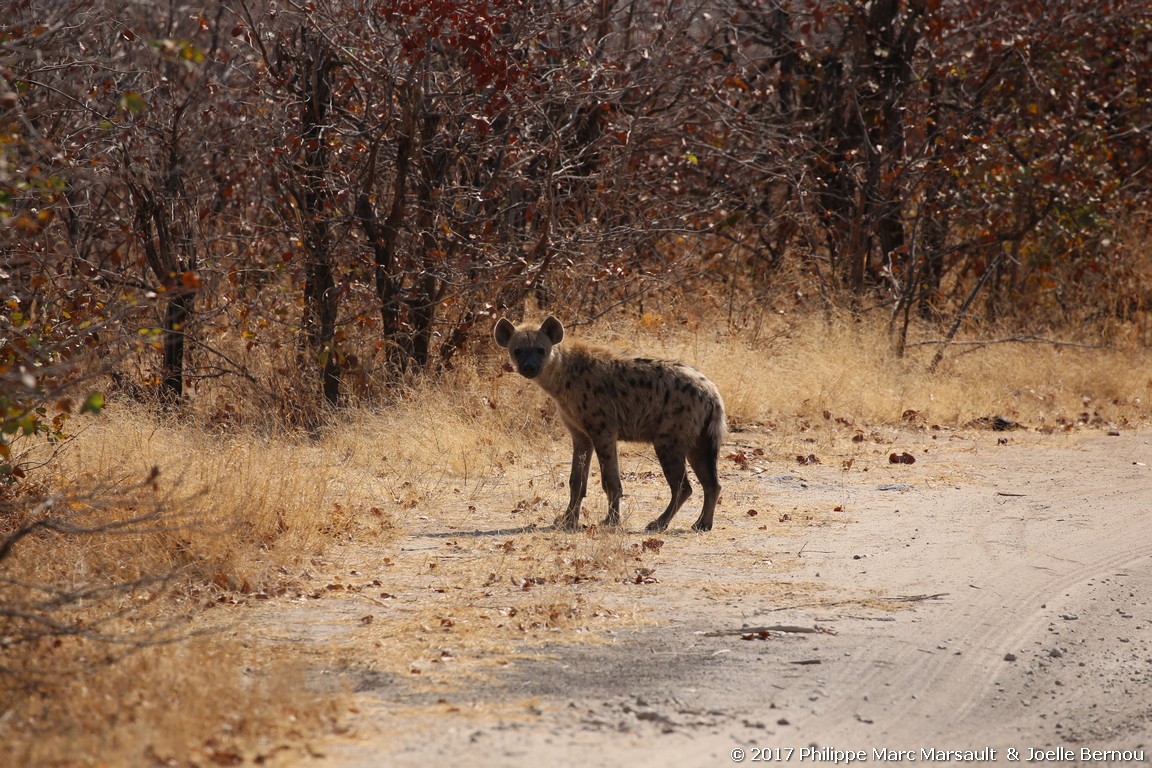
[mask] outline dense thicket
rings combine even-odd
[[[795,0],[536,2],[532,0],[347,0],[135,3],[10,2],[0,29],[0,206],[4,312],[0,321],[3,433],[43,430],[63,436],[77,381],[103,368],[121,389],[179,405],[208,378],[238,380],[287,420],[308,421],[317,404],[373,394],[379,383],[444,367],[502,311],[518,312],[527,297],[585,319],[668,290],[729,291],[766,303],[781,284],[821,305],[890,312],[899,345],[915,316],[948,327],[966,317],[1039,325],[1134,318],[1146,309],[1148,158],[1152,108],[1152,12],[1142,0],[976,0]],[[6,473],[18,464],[4,441]]]

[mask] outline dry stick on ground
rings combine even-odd
[[[880,602],[917,602],[942,599],[951,593],[936,593],[934,594],[926,594],[902,596],[867,598],[861,598],[796,605],[782,606],[771,611],[793,610],[799,608],[822,608],[858,604],[871,601]]]
[[[767,633],[772,632],[794,634],[836,634],[833,630],[818,626],[811,627],[794,625],[769,625],[765,626],[744,627],[737,629],[731,629],[715,630],[703,633],[704,637],[711,637]]]
[[[923,601],[941,599],[949,595],[951,593],[937,593],[933,594],[925,594],[906,596],[901,596],[877,598],[877,600],[893,602],[919,602]]]

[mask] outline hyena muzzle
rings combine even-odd
[[[515,326],[505,318],[495,324],[495,341],[509,352],[512,363],[521,375],[536,382],[556,403],[560,417],[572,436],[573,448],[568,509],[555,521],[558,528],[578,530],[581,505],[585,495],[593,450],[599,460],[602,484],[610,503],[606,525],[619,525],[622,492],[617,453],[617,440],[652,443],[671,491],[671,500],[661,515],[646,526],[648,531],[664,531],[692,492],[685,465],[689,463],[704,491],[703,509],[691,529],[705,532],[712,528],[715,507],[721,490],[717,464],[720,446],[727,434],[724,404],[717,387],[700,372],[679,362],[623,357],[604,349],[574,342],[559,346],[565,332],[560,321],[550,315],[539,327],[528,325]]]

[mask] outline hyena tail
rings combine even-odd
[[[696,444],[688,458],[693,470],[701,484],[704,494],[704,503],[699,517],[692,526],[693,531],[709,531],[713,528],[714,513],[721,491],[718,467],[719,449],[727,433],[725,413],[722,400],[717,396],[713,401],[713,405],[708,420],[701,431]],[[655,523],[668,523],[661,517]]]
[[[704,434],[714,454],[719,454],[719,448],[726,438],[728,433],[725,409],[722,401],[717,400],[713,408],[711,416],[704,428]]]

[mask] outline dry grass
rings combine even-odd
[[[0,765],[212,765],[236,760],[291,761],[319,733],[340,729],[344,684],[319,685],[315,669],[344,669],[346,681],[370,672],[438,692],[559,638],[592,641],[648,620],[636,597],[660,572],[660,542],[598,529],[574,536],[534,528],[551,522],[566,501],[568,438],[545,399],[532,384],[501,370],[502,354],[493,348],[441,380],[412,390],[383,407],[342,414],[311,439],[266,428],[212,433],[188,423],[159,419],[116,402],[80,434],[38,489],[79,521],[116,521],[154,509],[156,517],[129,535],[30,535],[0,567],[6,599],[31,599],[28,584],[110,585],[106,600],[68,607],[65,618],[127,641],[122,646],[79,633],[4,646],[11,682],[32,671],[70,670],[69,675],[39,675],[25,688],[10,687],[0,712]],[[756,337],[670,314],[647,314],[637,322],[575,329],[574,335],[640,352],[684,359],[705,371],[724,392],[733,426],[765,425],[783,456],[800,433],[847,446],[854,431],[905,426],[959,428],[980,417],[1001,416],[1039,430],[1147,425],[1152,391],[1147,351],[1023,344],[954,348],[937,374],[925,372],[933,347],[918,346],[903,360],[892,355],[884,326],[842,320],[827,324],[775,316],[758,327]],[[625,448],[625,518],[636,528],[662,502],[663,482],[649,450]],[[733,563],[752,567],[763,559],[759,539]],[[792,529],[772,524],[750,534],[779,539]],[[603,514],[602,498],[589,494],[590,516]],[[261,415],[250,412],[237,422],[259,425]]]
[[[10,734],[0,752],[6,766],[233,765],[283,754],[306,755],[309,735],[336,727],[339,696],[314,690],[302,697],[309,684],[299,657],[254,649],[248,644],[213,635],[189,638],[173,644],[141,648],[112,664],[101,664],[97,658],[87,673],[58,677],[55,685],[39,690],[10,710],[4,730]],[[55,654],[75,658],[86,653],[83,644],[65,643]],[[98,643],[86,649],[102,655]]]
[[[42,480],[40,510],[86,529],[83,533],[35,534],[23,540],[3,564],[3,599],[40,618],[27,621],[10,614],[1,634],[8,636],[0,726],[0,763],[14,765],[147,764],[178,756],[178,763],[226,761],[231,753],[252,756],[276,738],[292,742],[327,721],[337,692],[302,698],[300,656],[239,643],[229,629],[247,604],[292,596],[305,588],[310,561],[334,540],[350,536],[386,540],[391,534],[391,518],[378,508],[355,506],[361,479],[335,465],[324,444],[250,436],[219,437],[113,406],[82,433],[54,465],[55,478]],[[126,529],[117,525],[146,517]]]
[[[662,354],[695,363],[720,385],[731,419],[738,422],[786,423],[789,419],[823,421],[825,412],[863,426],[895,425],[907,420],[906,411],[917,411],[919,421],[956,429],[975,419],[999,415],[1035,428],[1088,422],[1095,425],[1147,423],[1152,412],[1152,375],[1148,374],[1151,355],[1143,346],[1097,348],[1091,336],[1066,346],[1033,342],[980,344],[961,339],[934,374],[927,370],[937,345],[914,342],[905,358],[895,357],[884,322],[838,318],[830,323],[780,316],[766,320],[757,330],[756,339],[680,319],[648,313],[639,323],[641,330],[634,340],[610,329],[604,334],[645,352]],[[940,338],[933,330],[925,339]]]
[[[75,442],[59,467],[63,476],[90,482],[99,479],[134,480],[158,469],[156,485],[162,490],[170,489],[173,530],[137,546],[138,557],[146,558],[159,568],[175,563],[192,569],[193,577],[206,578],[221,587],[248,593],[283,581],[277,573],[307,563],[308,553],[321,550],[327,541],[360,527],[387,527],[387,517],[349,506],[348,499],[361,497],[356,488],[364,482],[357,473],[344,471],[327,446],[289,437],[271,438],[255,435],[214,435],[114,406]]]

